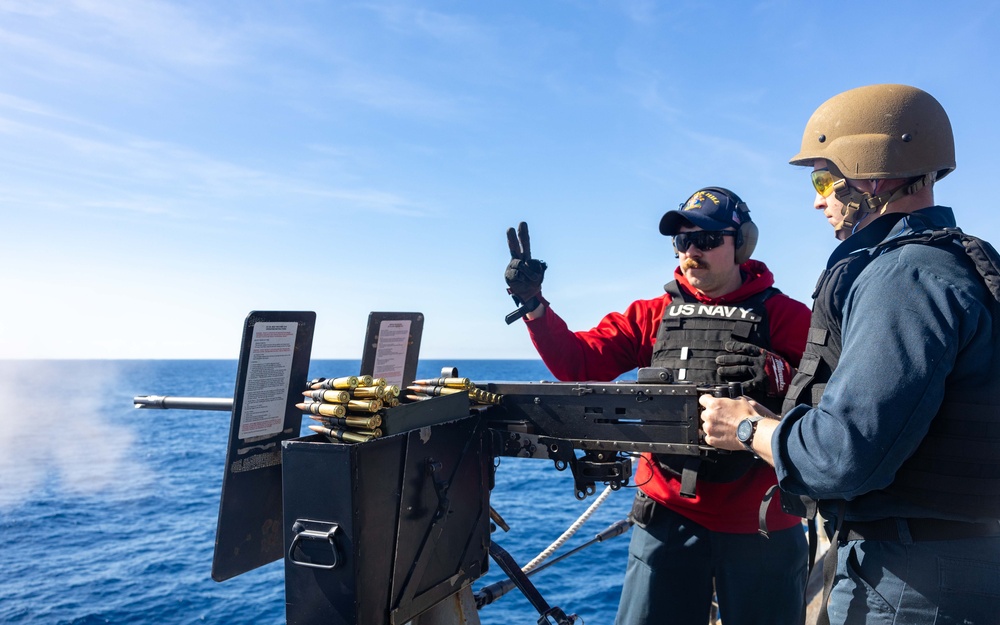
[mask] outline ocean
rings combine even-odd
[[[279,560],[219,584],[210,577],[230,418],[228,412],[134,410],[132,398],[141,394],[232,398],[237,370],[236,360],[100,361],[0,361],[0,623],[78,624],[129,623],[184,624],[189,623],[284,624],[284,564]],[[546,459],[500,458],[490,503],[511,527],[510,533],[496,532],[493,539],[523,565],[548,546],[592,504],[595,497],[577,501],[570,471],[560,472]],[[588,625],[613,623],[627,557],[629,534],[587,548],[530,577],[549,604],[578,615]],[[478,381],[536,381],[553,379],[540,360],[427,360],[420,362],[417,377],[436,377],[443,366],[458,367],[460,375]],[[585,542],[628,513],[634,492],[631,487],[614,492],[554,557]],[[517,590],[480,610],[480,620],[487,625],[534,624],[539,616]],[[360,360],[313,360],[309,377],[334,377],[358,372]],[[488,573],[472,587],[477,589],[504,576],[493,562]]]

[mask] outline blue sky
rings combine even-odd
[[[661,215],[702,185],[725,185],[743,196],[762,232],[756,257],[773,268],[779,288],[805,302],[835,241],[814,200],[805,170],[788,165],[810,113],[827,98],[845,89],[880,82],[910,83],[934,94],[950,113],[956,136],[959,169],[937,187],[938,203],[954,206],[965,230],[1000,242],[1000,230],[988,181],[997,178],[997,4],[992,2],[693,2],[681,1],[401,2],[76,0],[45,2],[0,0],[0,358],[236,358],[243,320],[250,310],[314,310],[318,315],[313,358],[359,358],[369,311],[418,311],[427,315],[421,355],[430,358],[534,358],[525,329],[502,322],[514,305],[505,292],[506,228],[524,219],[530,225],[535,255],[549,262],[544,293],[574,330],[591,328],[604,314],[660,293],[677,262],[656,226]]]

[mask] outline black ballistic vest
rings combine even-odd
[[[901,465],[894,481],[884,492],[932,509],[975,517],[1000,518],[1000,364],[999,353],[985,373],[986,382],[972,389],[947,385],[942,404],[926,436],[914,454]],[[865,268],[881,253],[909,244],[934,245],[951,251],[965,264],[970,259],[992,294],[993,335],[1000,338],[1000,258],[989,243],[951,228],[900,237],[848,256],[824,271],[815,287],[812,319],[805,352],[785,398],[782,414],[799,404],[818,405],[826,384],[841,355],[843,307],[852,285]]]
[[[764,301],[780,291],[771,287],[738,304],[715,305],[698,302],[673,281],[665,285],[666,292],[671,295],[671,302],[665,309],[657,334],[650,366],[667,368],[673,373],[674,381],[698,384],[726,384],[718,375],[715,359],[718,355],[726,353],[725,341],[735,340],[753,344],[770,350],[770,336]],[[757,461],[748,450],[723,453],[712,451],[702,458],[661,454],[655,455],[662,468],[688,478],[692,471],[697,471],[697,479],[714,482],[728,482],[739,478]],[[772,409],[778,408],[763,391],[749,395]],[[693,484],[682,478],[682,494],[693,496]]]

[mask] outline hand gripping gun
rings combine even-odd
[[[743,391],[741,383],[712,385],[674,384],[669,370],[660,368],[639,368],[636,382],[492,382],[485,385],[488,391],[502,395],[502,404],[485,408],[485,415],[494,438],[494,453],[499,456],[527,457],[552,459],[559,470],[572,469],[577,499],[583,499],[596,492],[595,483],[602,482],[616,490],[627,484],[632,474],[630,454],[645,452],[686,456],[702,456],[720,451],[705,444],[701,435],[698,396],[707,393],[720,397],[740,397]]]

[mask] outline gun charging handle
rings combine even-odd
[[[736,399],[744,395],[743,383],[739,382],[729,382],[725,384],[714,385],[707,387],[698,387],[699,392],[712,395],[714,397]],[[728,450],[718,449],[716,453],[727,454],[732,453]],[[704,441],[704,434],[699,428],[699,439]]]
[[[725,385],[718,385],[712,388],[711,393],[713,397],[735,399],[741,397],[744,393],[743,384],[740,382],[729,382]]]
[[[505,321],[508,326],[540,306],[540,300],[536,297],[532,297],[529,301],[521,305],[514,311],[505,316]]]

